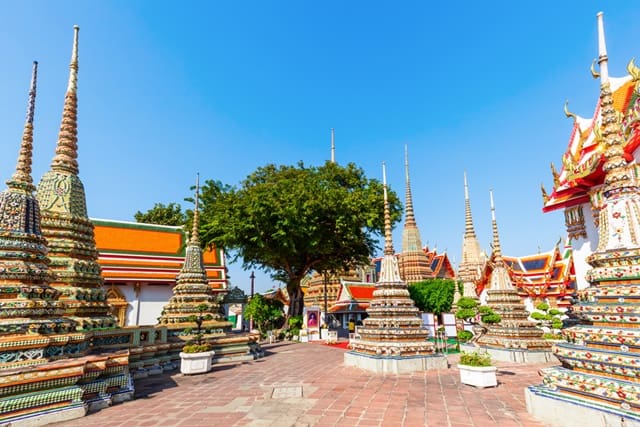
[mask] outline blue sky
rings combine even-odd
[[[562,212],[542,214],[540,183],[551,189],[550,161],[559,166],[573,124],[561,111],[566,98],[572,112],[591,117],[600,85],[590,77],[589,66],[597,54],[596,13],[603,9],[612,76],[623,76],[628,59],[638,54],[640,8],[632,1],[602,2],[589,1],[491,2],[300,2],[55,1],[4,2],[0,19],[0,54],[3,60],[0,69],[0,169],[8,179],[15,166],[24,117],[32,59],[40,62],[35,127],[33,178],[38,182],[53,157],[66,84],[74,23],[80,25],[79,118],[79,172],[86,189],[89,215],[98,218],[132,220],[134,212],[152,207],[155,202],[183,202],[199,171],[202,178],[236,184],[259,166],[269,164],[320,164],[330,157],[330,128],[336,128],[337,162],[356,162],[372,177],[381,178],[381,161],[386,161],[389,186],[404,196],[404,145],[408,143],[415,212],[423,241],[459,261],[464,223],[463,170],[468,173],[475,228],[483,248],[489,252],[491,229],[488,189],[493,188],[503,253],[519,256],[550,249],[565,232]],[[249,291],[249,274],[237,265],[230,265],[231,283]],[[272,284],[264,274],[257,274],[256,291],[266,290]],[[401,223],[394,231],[394,246],[401,247]]]

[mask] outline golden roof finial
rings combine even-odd
[[[555,167],[554,163],[552,161],[550,165],[554,183],[554,188],[558,186],[559,186],[560,182],[559,178],[559,174]]]
[[[198,246],[200,245],[199,232],[199,173],[197,173],[196,183],[195,202],[194,213],[193,217],[192,232],[190,238],[190,244]]]
[[[635,58],[632,58],[629,62],[627,66],[627,70],[633,81],[640,81],[640,68],[635,65]]]
[[[62,120],[58,137],[58,140],[52,164],[52,170],[66,172],[73,174],[78,174],[77,149],[77,94],[78,60],[78,38],[79,28],[76,24],[74,27],[74,38],[70,66],[69,81],[64,103]]]
[[[567,100],[566,99],[564,106],[564,112],[567,118],[573,118],[575,124],[576,122],[577,124],[577,115],[573,113],[568,110],[568,105],[569,101]]]
[[[544,204],[548,203],[549,197],[544,187],[544,185],[545,184],[541,183],[541,189],[543,201]]]
[[[597,61],[597,59],[594,59],[592,62],[590,69],[591,74],[594,79],[596,79],[600,78],[600,73],[595,70],[595,65]]]
[[[23,132],[21,145],[18,157],[15,171],[11,179],[7,181],[7,185],[11,188],[18,189],[23,189],[30,193],[35,190],[31,174],[32,168],[33,132],[33,125],[35,110],[36,91],[37,81],[37,73],[38,61],[33,61],[31,81],[28,96],[28,101],[26,119]]]

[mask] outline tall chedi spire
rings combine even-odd
[[[49,171],[44,174],[38,186],[37,197],[42,210],[42,228],[49,245],[52,270],[56,273],[56,278],[52,285],[62,292],[62,297],[67,307],[66,315],[77,321],[78,330],[116,327],[117,321],[110,313],[99,265],[93,226],[87,215],[86,198],[83,184],[78,176],[77,147],[77,88],[78,66],[78,37],[79,27],[75,26],[69,78],[64,104],[61,125],[54,157]]]
[[[411,189],[409,171],[409,166],[408,149],[405,144],[405,173],[406,187],[405,202],[406,206],[405,221],[402,237],[402,250],[399,261],[400,274],[403,280],[409,283],[419,282],[433,276],[426,253],[423,251],[420,233],[415,220]]]
[[[532,399],[549,396],[556,402],[568,402],[560,410],[567,413],[571,410],[591,419],[601,419],[603,424],[611,425],[628,420],[630,426],[640,423],[640,366],[638,362],[640,353],[640,218],[640,195],[637,181],[638,167],[636,162],[629,164],[625,158],[624,147],[627,141],[637,135],[637,131],[624,135],[620,116],[615,109],[608,69],[608,62],[602,13],[597,13],[599,62],[600,68],[600,101],[601,119],[598,132],[601,136],[600,148],[604,150],[603,157],[604,185],[591,197],[602,198],[599,214],[599,241],[596,251],[586,258],[591,267],[585,275],[590,286],[578,293],[578,302],[571,307],[581,323],[561,331],[566,341],[555,345],[553,351],[563,366],[543,370],[543,385],[530,388]],[[640,89],[636,83],[635,92],[632,96],[635,100],[632,108],[637,108]],[[549,415],[542,411],[536,415],[545,419]],[[576,404],[580,405],[578,409],[572,409]]]
[[[487,305],[497,314],[501,317],[501,322],[487,326],[487,333],[479,338],[477,342],[480,346],[493,349],[492,355],[498,360],[532,362],[546,361],[549,356],[550,344],[542,338],[543,332],[535,323],[528,320],[529,314],[510,278],[506,263],[503,258],[501,249],[492,190],[490,190],[490,198],[492,222],[493,250],[491,258],[492,270],[490,280],[490,287],[487,291]],[[535,356],[530,352],[540,352]],[[522,351],[514,354],[513,350]]]
[[[176,285],[173,289],[173,295],[163,309],[158,324],[168,327],[171,338],[181,335],[186,328],[192,328],[195,324],[189,317],[195,315],[202,315],[204,319],[202,326],[205,338],[221,336],[231,329],[232,323],[224,320],[218,311],[219,307],[216,296],[209,284],[203,258],[199,235],[199,174],[196,181],[195,204],[191,234],[186,249],[184,264],[176,280]]]
[[[363,320],[363,325],[357,329],[361,338],[351,340],[350,345],[353,350],[345,354],[345,364],[377,372],[405,373],[433,368],[446,368],[446,359],[434,355],[434,345],[426,340],[429,332],[423,326],[419,311],[410,297],[406,283],[401,280],[392,242],[391,231],[391,222],[387,192],[386,171],[383,162],[384,219],[385,243],[380,275],[373,296],[367,311],[368,317]]]
[[[58,299],[60,292],[48,285],[52,277],[48,264],[46,242],[41,233],[39,204],[33,195],[34,187],[31,174],[33,139],[33,125],[35,108],[37,69],[37,62],[34,62],[29,93],[26,121],[15,172],[7,184],[8,188],[0,193],[0,230],[2,234],[0,241],[0,297],[2,301],[0,308],[0,338],[4,341],[0,363],[0,369],[9,367],[40,363],[41,360],[57,353],[53,351],[50,356],[43,353],[48,341],[40,335],[66,333],[73,329],[73,321],[63,318],[64,306]],[[37,346],[28,341],[35,339]]]
[[[481,248],[474,229],[466,171],[464,177],[465,216],[465,229],[463,237],[462,252],[462,257],[458,269],[458,279],[462,281],[463,285],[463,296],[477,299],[476,286],[476,282],[481,276],[486,260]]]

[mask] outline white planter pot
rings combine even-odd
[[[481,388],[497,386],[496,370],[498,369],[494,366],[478,367],[457,364],[457,366],[460,372],[460,379],[463,384],[466,384]]]
[[[182,374],[198,374],[207,372],[211,370],[213,354],[216,352],[212,351],[206,351],[208,352],[192,353],[188,353],[180,352],[181,363],[180,370]]]

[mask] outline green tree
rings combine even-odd
[[[303,303],[300,281],[310,271],[338,271],[369,261],[376,248],[377,236],[382,236],[384,229],[383,204],[383,187],[379,181],[367,178],[362,169],[351,163],[344,167],[327,161],[322,167],[308,167],[301,163],[296,166],[283,166],[269,165],[259,168],[244,180],[239,189],[226,187],[219,182],[207,181],[203,190],[201,241],[206,244],[224,248],[233,260],[241,258],[246,269],[259,268],[270,273],[273,279],[285,282],[290,301],[289,316],[302,315]],[[388,191],[392,224],[400,219],[402,207],[394,191]]]
[[[181,205],[173,202],[166,205],[157,202],[152,208],[145,212],[137,211],[134,215],[135,221],[142,223],[146,223],[175,226],[184,226],[187,220],[187,215],[182,210]]]
[[[274,327],[283,317],[283,305],[280,301],[264,298],[261,294],[257,293],[251,298],[244,311],[244,317],[248,319],[253,318],[254,323],[263,336],[266,332],[266,331]]]
[[[466,297],[461,297],[457,303],[458,310],[456,312],[456,318],[461,319],[474,325],[474,331],[475,337],[471,340],[474,342],[487,332],[488,329],[486,325],[489,324],[499,323],[501,319],[500,315],[496,313],[488,306],[480,306],[478,301],[472,298]],[[479,317],[479,321],[475,320]]]
[[[437,278],[430,279],[408,285],[408,289],[411,297],[419,309],[424,312],[439,314],[449,312],[452,306],[456,284],[455,280]]]

